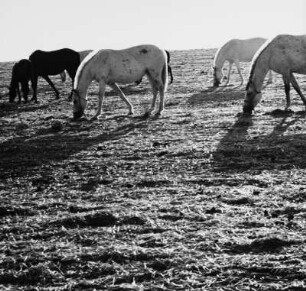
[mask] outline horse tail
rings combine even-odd
[[[171,63],[170,62],[170,52],[167,50],[165,50],[167,57],[167,64]]]
[[[166,53],[164,53],[165,59],[164,57],[165,61],[162,69],[161,76],[161,77],[164,89],[162,90],[165,92],[167,91],[168,81],[168,68],[167,57]]]

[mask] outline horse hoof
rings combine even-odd
[[[153,111],[148,111],[144,113],[143,118],[149,118],[151,116],[152,112]]]
[[[154,115],[158,117],[162,116],[162,111],[158,111],[158,112]]]

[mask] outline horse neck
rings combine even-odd
[[[270,69],[269,67],[270,51],[267,49],[261,52],[261,53],[256,60],[252,65],[251,70],[251,74],[250,79],[252,82],[256,90],[259,92],[261,91],[265,77]]]
[[[79,70],[75,79],[75,81],[74,88],[79,91],[80,95],[84,98],[86,97],[86,95],[88,88],[90,84],[93,79],[89,68],[85,65]]]
[[[213,62],[213,66],[217,68],[222,68],[224,63],[226,60],[225,52],[224,50],[224,46],[220,48],[217,52]]]

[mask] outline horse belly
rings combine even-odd
[[[123,59],[118,62],[119,61],[113,62],[108,76],[108,82],[112,83],[113,82],[117,83],[126,84],[132,83],[142,78],[145,73],[145,69],[144,66],[139,63],[135,60],[131,59]]]

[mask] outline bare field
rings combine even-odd
[[[128,117],[126,105],[109,89],[103,108],[103,117],[97,122],[72,122],[72,105],[67,100],[71,85],[70,80],[63,85],[57,75],[53,78],[62,95],[57,101],[50,87],[40,79],[38,95],[39,104],[9,104],[4,85],[9,85],[12,63],[0,63],[0,200],[0,290],[256,290],[306,290],[306,178],[306,128],[304,107],[298,95],[292,90],[292,112],[286,113],[275,109],[284,109],[285,99],[281,78],[274,73],[274,83],[264,90],[263,99],[252,117],[241,116],[245,86],[239,86],[238,74],[232,73],[231,86],[212,90],[212,75],[210,70],[215,50],[171,51],[171,62],[175,82],[168,87],[165,111],[161,117],[143,118],[152,98],[149,84],[146,79],[138,86],[123,86],[123,90],[136,108],[134,117]],[[93,84],[89,91],[91,102],[87,114],[93,114],[96,104],[97,85]],[[306,93],[306,76],[297,76],[302,91]],[[55,120],[60,121],[63,126],[59,131],[51,128]],[[249,64],[243,64],[243,72],[246,82]]]

